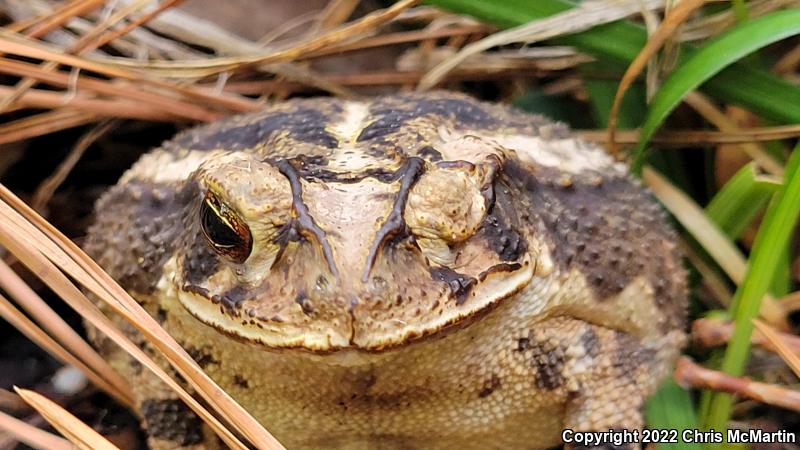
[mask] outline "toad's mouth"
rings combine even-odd
[[[527,254],[519,263],[495,265],[471,280],[468,292],[459,298],[453,294],[464,280],[441,278],[437,285],[444,287],[433,293],[421,290],[416,286],[393,286],[390,292],[411,293],[406,296],[399,294],[390,298],[377,298],[369,286],[359,281],[350,286],[341,286],[332,290],[333,294],[309,306],[297,297],[283,296],[280,289],[269,290],[262,287],[245,290],[241,286],[225,291],[215,288],[211,282],[204,286],[184,285],[176,289],[178,301],[196,319],[230,337],[268,349],[301,349],[318,353],[327,353],[348,349],[369,352],[377,352],[407,345],[451,332],[468,326],[506,300],[513,297],[529,284],[534,275],[536,265]],[[426,293],[427,297],[415,297],[414,292]],[[270,305],[268,314],[264,314],[266,304]]]

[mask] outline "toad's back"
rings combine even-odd
[[[562,428],[598,430],[642,427],[641,405],[675,359],[682,343],[686,303],[685,273],[664,215],[645,190],[599,148],[571,137],[567,129],[546,119],[448,92],[384,97],[365,102],[330,99],[295,100],[184,132],[142,158],[100,201],[86,248],[181,343],[207,372],[289,448],[543,448],[559,444]],[[209,446],[198,421],[168,390],[98,337],[97,343],[131,379],[152,447]]]

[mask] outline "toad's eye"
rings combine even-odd
[[[200,213],[201,228],[205,237],[213,249],[218,253],[237,263],[243,263],[251,253],[252,247],[252,238],[249,228],[241,218],[230,208],[218,200],[212,193],[207,193],[201,206]]]

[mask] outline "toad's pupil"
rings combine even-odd
[[[203,202],[201,209],[201,222],[204,235],[215,249],[221,253],[232,258],[237,262],[241,262],[249,256],[251,244],[249,236],[243,236],[239,233],[226,221],[218,213],[207,200]],[[247,232],[244,228],[242,231]]]
[[[202,215],[203,217],[203,225],[205,233],[214,245],[222,247],[229,247],[243,244],[244,242],[238,234],[231,228],[209,207],[204,207]]]

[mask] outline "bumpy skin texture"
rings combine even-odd
[[[545,119],[448,92],[384,97],[365,102],[324,99],[291,100],[265,110],[189,130],[145,156],[101,200],[85,247],[189,352],[207,372],[290,449],[339,448],[434,449],[545,448],[560,444],[561,429],[592,430],[642,427],[642,404],[669,370],[684,340],[687,285],[674,237],[661,210],[641,186],[599,148],[571,137],[565,127]],[[153,448],[214,448],[215,442],[186,408],[146,372],[98,336],[97,344],[132,381]],[[237,244],[213,248],[202,227],[209,201],[244,238]]]

